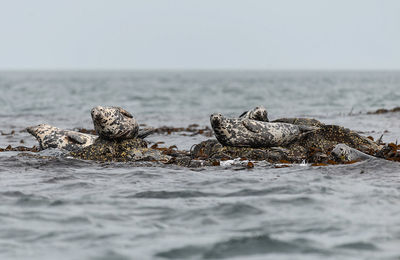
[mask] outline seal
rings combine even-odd
[[[133,117],[129,112],[124,109],[120,107],[111,107],[95,106],[91,111],[92,120],[94,124],[94,128],[99,137],[104,139],[113,140],[122,140],[135,138],[138,136],[139,128],[137,121]]]
[[[246,118],[259,121],[265,122],[269,122],[267,110],[262,106],[258,106],[248,111],[243,112],[239,117],[240,118]]]
[[[219,142],[224,146],[243,147],[254,147],[252,148],[262,147],[285,146],[307,133],[317,130],[319,128],[312,126],[300,125],[296,125],[285,123],[275,123],[263,122],[246,118],[232,119],[226,118],[220,114],[212,114],[210,117],[210,121],[216,137]]]
[[[348,162],[361,161],[370,159],[374,158],[376,158],[372,156],[362,152],[350,147],[346,144],[340,143],[341,144],[337,144],[331,152],[331,153],[334,157],[342,162]]]
[[[61,129],[47,124],[40,124],[40,125],[29,127],[25,129],[37,139],[42,150],[49,148],[55,148],[64,149],[70,151],[74,151],[88,146],[93,144],[98,137],[94,135],[86,134],[74,131],[66,130]]]

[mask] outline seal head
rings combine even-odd
[[[29,127],[27,129],[28,133],[32,134],[38,141],[41,149],[53,148],[64,149],[70,151],[74,151],[90,145],[94,143],[98,136],[78,132],[74,131],[60,129],[56,127],[46,124],[40,124],[40,125]]]
[[[133,117],[129,112],[124,109],[120,107],[108,107],[96,106],[91,110],[91,114],[94,125],[94,129],[101,138],[111,140],[118,140],[131,139],[137,137],[139,128],[137,121]]]
[[[342,162],[350,162],[366,160],[370,159],[375,157],[369,155],[350,147],[346,144],[340,143],[341,144],[337,144],[331,152],[331,153],[334,157]]]
[[[230,132],[227,128],[228,126],[229,125],[225,124],[225,119],[222,114],[218,113],[214,114],[213,113],[210,117],[210,122],[213,129],[216,137],[219,142],[224,145],[226,145],[229,143],[229,139],[231,136]]]
[[[248,111],[242,113],[239,117],[240,118],[246,118],[264,122],[269,122],[267,110],[262,106],[258,106]]]

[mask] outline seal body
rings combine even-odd
[[[350,147],[346,144],[340,143],[335,146],[331,153],[332,155],[342,162],[347,162],[358,161],[367,160],[376,157],[374,157],[362,152]]]
[[[262,106],[258,106],[254,108],[241,114],[239,117],[240,118],[246,118],[259,121],[268,122],[269,122],[267,110]]]
[[[318,128],[311,126],[296,125],[285,123],[275,123],[263,122],[246,118],[242,119],[229,119],[224,117],[220,114],[213,114],[210,118],[211,125],[218,141],[225,146],[244,147],[264,147],[283,146],[289,144],[298,138],[303,134],[318,129]]]
[[[138,123],[129,112],[124,109],[120,107],[108,107],[96,106],[91,110],[91,114],[94,125],[94,129],[101,138],[111,140],[118,140],[131,139],[137,137],[139,129]]]
[[[290,124],[301,125],[306,125],[319,127],[323,127],[325,124],[315,119],[311,118],[280,118],[272,121],[271,122],[290,123]]]
[[[38,141],[41,149],[54,148],[64,149],[70,151],[77,150],[90,145],[94,143],[98,136],[68,130],[64,130],[47,124],[41,124],[36,126],[28,127],[27,131],[35,137]]]

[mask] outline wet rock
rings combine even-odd
[[[281,147],[263,148],[248,148],[236,147],[222,146],[218,141],[214,139],[210,139],[202,142],[193,148],[191,153],[192,157],[200,160],[204,160],[208,162],[212,165],[212,160],[231,160],[235,158],[246,158],[250,160],[255,160],[259,161],[264,160],[274,163],[278,163],[282,160],[293,161],[293,162],[300,161],[301,163],[302,158],[297,156],[290,157],[287,149]]]
[[[135,148],[128,152],[127,153],[127,159],[130,161],[149,161],[167,163],[173,157],[163,154],[161,151],[149,148]]]
[[[309,155],[307,157],[309,162],[318,163],[322,163],[327,164],[330,159],[331,161],[331,157],[327,154],[320,152],[316,152]]]
[[[388,143],[390,144],[387,144],[380,150],[375,154],[376,157],[383,158],[388,160],[400,162],[400,145],[399,145],[392,143]]]
[[[181,157],[173,157],[173,159],[168,163],[174,164],[185,167],[190,167],[190,166],[192,159],[191,157],[187,156],[183,156]]]
[[[377,111],[367,112],[367,114],[382,114],[394,112],[400,112],[400,107],[396,107],[392,109],[385,109],[382,108],[380,109],[375,110]]]
[[[204,160],[200,160],[194,159],[190,156],[181,154],[180,155],[172,157],[167,163],[169,164],[173,164],[179,166],[191,168],[198,168],[203,166],[207,166]]]
[[[89,146],[76,151],[71,152],[70,155],[75,158],[87,160],[106,161],[118,161],[122,162],[136,160],[140,160],[145,158],[149,158],[150,155],[147,150],[143,150],[143,152],[138,152],[142,149],[147,149],[147,142],[142,139],[129,139],[120,141],[112,140],[105,140],[99,138],[93,144]]]
[[[35,153],[29,153],[23,152],[16,155],[19,157],[25,157],[38,159],[47,160],[55,160],[59,157],[54,156],[42,155]]]
[[[310,133],[297,140],[288,146],[288,148],[292,153],[296,154],[303,153],[304,149],[308,152],[318,151],[326,154],[330,152],[336,144],[342,143],[368,154],[373,154],[382,148],[378,144],[366,137],[362,136],[355,132],[343,127],[335,125],[325,125],[320,127],[320,129]]]
[[[40,151],[38,147],[36,146],[31,147],[21,146],[13,147],[10,145],[8,145],[8,146],[4,148],[0,148],[0,152],[17,151],[25,151],[34,152],[38,152]]]

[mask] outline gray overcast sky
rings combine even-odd
[[[274,1],[260,0],[197,0],[160,1],[144,0],[140,1],[126,0],[70,0],[66,1],[46,0],[0,0],[0,69],[400,69],[400,0],[278,0]]]

